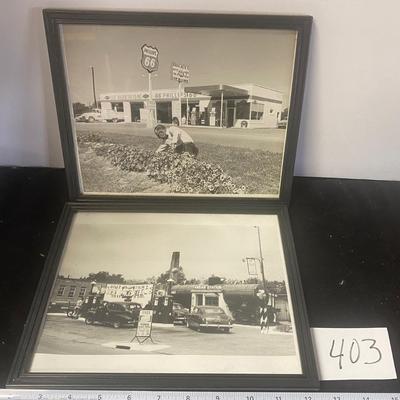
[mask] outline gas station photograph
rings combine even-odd
[[[30,371],[34,373],[240,373],[259,374],[301,374],[302,370],[286,264],[278,218],[274,215],[137,213],[83,211],[75,214],[61,258],[35,348]]]
[[[292,86],[297,33],[291,30],[137,26],[83,25],[64,24],[61,31],[64,63],[81,192],[85,194],[105,194],[218,196],[279,197]]]

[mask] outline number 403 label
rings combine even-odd
[[[396,379],[396,374],[387,328],[312,328],[312,334],[315,354],[319,370],[320,378],[322,380],[381,379]]]

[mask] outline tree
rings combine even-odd
[[[74,102],[72,106],[73,106],[73,113],[75,117],[82,114],[90,111],[90,108],[84,104],[79,102]]]
[[[201,280],[194,278],[187,280],[185,283],[189,285],[197,285],[201,284]]]
[[[186,282],[186,278],[182,267],[180,266],[173,271],[172,275],[172,279],[174,279],[174,283],[177,284],[183,284]],[[170,277],[170,270],[167,270],[167,271],[163,273],[159,276],[156,278],[156,282],[162,284],[166,284],[168,280]]]
[[[258,279],[259,278],[254,277],[252,277],[245,280],[246,285],[247,284],[258,284],[262,282]]]
[[[208,278],[208,285],[219,285],[225,283],[226,279],[222,277],[212,275],[212,276]]]
[[[122,274],[110,274],[109,272],[105,271],[100,271],[96,273],[90,273],[87,277],[83,278],[84,280],[89,281],[94,281],[103,283],[120,284],[126,283],[126,282]]]

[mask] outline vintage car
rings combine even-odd
[[[134,327],[137,322],[134,318],[132,312],[123,303],[103,302],[96,307],[88,311],[86,315],[85,322],[86,324],[91,325],[95,323],[111,326],[117,329],[124,326],[127,327]]]
[[[181,323],[182,324],[186,324],[186,320],[189,312],[188,309],[184,308],[181,303],[173,302],[172,317],[173,315],[173,324],[177,324]]]
[[[217,306],[198,306],[193,308],[193,310],[189,315],[188,313],[186,324],[188,328],[195,329],[199,331],[204,330],[221,330],[225,332],[229,332],[232,328],[232,320],[228,316],[223,309]]]
[[[87,112],[75,117],[75,121],[78,122],[104,122],[105,120],[103,117],[100,109],[94,109],[90,112]]]
[[[137,322],[139,318],[140,310],[141,312],[142,308],[141,304],[133,302],[129,302],[127,303],[123,303],[123,304],[127,310],[127,311],[131,312],[131,314],[135,322]]]

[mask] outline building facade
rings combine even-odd
[[[283,109],[283,96],[281,92],[253,84],[237,84],[233,85],[218,84],[214,85],[194,86],[186,86],[181,91],[177,88],[171,89],[158,89],[151,92],[145,91],[122,93],[108,93],[100,95],[101,109],[105,119],[113,119],[106,116],[117,113],[124,122],[137,122],[146,123],[153,117],[154,122],[168,124],[172,122],[172,118],[178,118],[183,125],[235,128],[277,128]]]
[[[53,311],[62,311],[76,304],[79,299],[86,298],[88,295],[96,293],[104,292],[107,285],[103,283],[95,283],[81,279],[67,278],[57,278],[51,294],[49,308]]]

